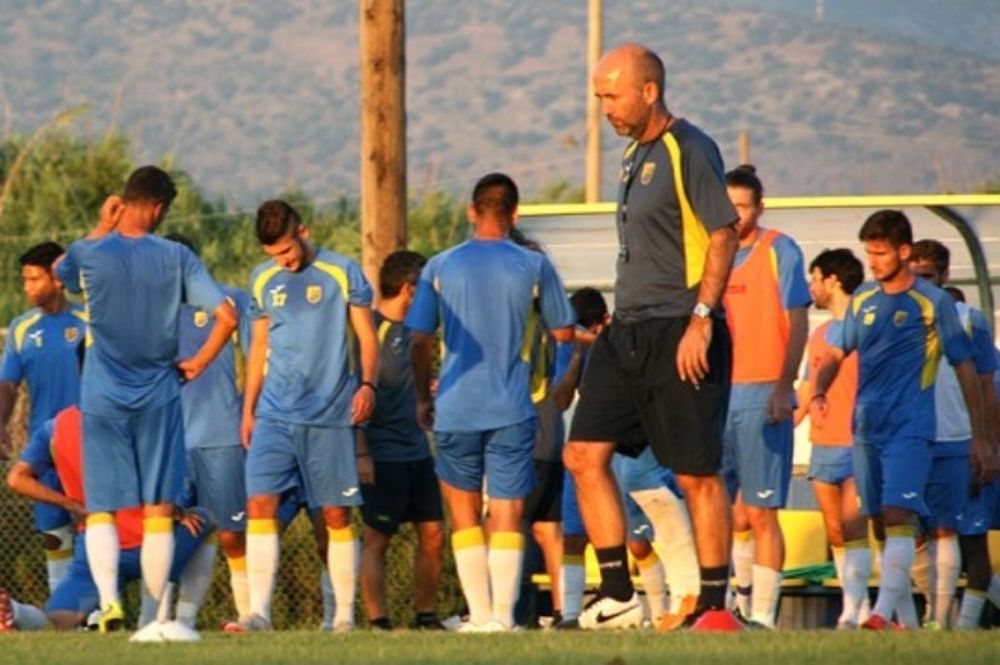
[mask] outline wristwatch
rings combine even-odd
[[[703,319],[708,318],[711,314],[711,308],[707,305],[703,303],[698,302],[695,306],[692,312],[693,316]]]

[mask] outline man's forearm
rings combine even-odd
[[[413,333],[411,348],[411,362],[414,374],[415,386],[419,400],[426,401],[431,400],[430,387],[430,378],[432,359],[433,338],[423,333]]]
[[[738,246],[738,239],[733,224],[711,231],[705,267],[698,292],[698,301],[714,309],[720,303]]]
[[[802,307],[793,309],[788,312],[789,318],[789,336],[786,348],[786,355],[779,384],[790,391],[794,385],[795,379],[798,373],[808,336],[808,317],[806,309]]]
[[[16,397],[16,386],[11,382],[3,380],[0,384],[0,427],[6,428],[8,426]]]

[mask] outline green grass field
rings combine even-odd
[[[314,663],[502,663],[524,665],[535,663],[612,663],[616,665],[670,662],[696,663],[715,662],[737,665],[744,663],[907,663],[934,662],[1000,663],[1000,631],[954,632],[874,633],[821,631],[760,632],[737,634],[684,633],[661,635],[650,632],[587,633],[530,632],[499,635],[465,635],[398,631],[390,634],[361,631],[344,636],[309,632],[278,632],[270,634],[230,635],[207,632],[199,644],[129,644],[126,634],[102,635],[91,634],[19,633],[0,636],[0,663],[34,664],[43,663],[108,665],[122,663],[139,663],[143,665],[185,665],[189,663],[226,663],[236,665],[279,663],[306,665]]]

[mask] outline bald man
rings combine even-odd
[[[722,158],[714,141],[695,126],[671,114],[664,100],[665,74],[661,58],[644,46],[627,44],[604,55],[594,75],[595,90],[605,115],[618,134],[632,139],[623,158],[616,217],[619,245],[615,291],[615,321],[595,340],[563,459],[576,484],[582,517],[599,562],[602,580],[599,593],[578,618],[582,629],[624,628],[641,623],[642,611],[628,573],[623,512],[618,489],[608,466],[613,452],[637,455],[648,441],[660,463],[674,471],[686,497],[694,526],[701,578],[700,595],[684,598],[678,613],[666,615],[656,626],[660,631],[681,628],[733,630],[743,627],[725,608],[729,563],[731,518],[726,492],[719,476],[723,431],[729,396],[731,346],[721,300],[738,242],[734,226],[738,216],[727,195]]]

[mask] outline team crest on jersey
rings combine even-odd
[[[199,310],[194,313],[193,318],[193,323],[197,328],[201,328],[205,327],[208,323],[209,317],[207,312]]]
[[[311,304],[317,304],[322,299],[323,295],[322,285],[308,285],[306,289],[306,300]]]
[[[898,327],[903,325],[907,321],[908,313],[904,310],[898,310],[894,313],[893,320],[894,324]]]
[[[76,342],[79,338],[79,329],[74,326],[69,326],[64,329],[64,337],[65,341],[72,344]]]
[[[642,185],[648,185],[652,179],[656,169],[656,162],[645,162],[642,167],[640,174],[640,181]]]

